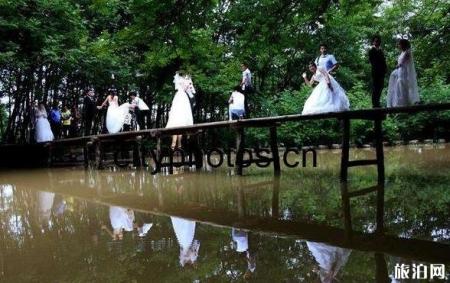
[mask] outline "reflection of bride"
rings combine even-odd
[[[110,91],[110,93],[102,104],[102,105],[98,107],[100,109],[108,104],[108,108],[106,118],[106,127],[109,133],[111,134],[119,132],[122,128],[124,124],[125,120],[125,116],[129,113],[130,103],[125,103],[119,106],[117,94],[113,91]]]
[[[194,239],[196,223],[195,221],[187,220],[181,218],[175,217],[171,217],[172,224],[180,247],[180,254],[179,258],[180,264],[183,268],[187,264],[193,264],[196,262],[200,245],[199,241]]]
[[[337,247],[325,244],[324,243],[312,242],[306,241],[307,245],[312,254],[319,265],[320,269],[319,275],[322,283],[329,283],[333,282],[337,275],[339,271],[346,263],[351,252],[350,250]]]
[[[41,224],[45,227],[46,227],[50,226],[51,222],[50,223],[52,209],[55,196],[55,194],[50,192],[38,192],[38,205],[39,219]]]
[[[133,231],[134,226],[133,225],[134,219],[135,221],[135,216],[133,210],[121,207],[115,206],[110,206],[109,210],[109,214],[111,225],[113,229],[112,236],[113,240],[123,240],[123,231],[129,231],[127,232]],[[103,227],[103,229],[107,230],[106,227]]]

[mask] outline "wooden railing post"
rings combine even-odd
[[[47,164],[45,164],[49,167],[51,167],[53,163],[53,155],[54,151],[53,146],[51,142],[49,142],[45,144],[45,147],[47,147]]]
[[[143,161],[142,154],[142,138],[141,136],[137,136],[134,142],[133,155],[133,163],[135,167],[140,168],[144,165],[143,164],[142,159]]]
[[[341,182],[345,182],[346,183],[348,178],[348,174],[349,152],[350,130],[350,122],[349,118],[345,117],[342,121],[343,130],[342,143],[341,167],[340,170],[340,178]]]
[[[91,155],[92,157],[91,151],[92,153],[92,147],[94,143],[92,140],[88,140],[84,146],[83,151],[84,161],[84,165],[87,170],[91,164],[92,160]]]
[[[245,144],[245,139],[244,128],[240,127],[235,131],[237,131],[236,142],[236,151],[237,149],[235,165],[236,174],[238,175],[242,175],[243,173],[243,160]]]
[[[273,162],[274,172],[275,176],[279,176],[281,172],[280,165],[280,161],[278,148],[277,133],[277,128],[276,126],[272,126],[271,128],[270,126],[270,142],[273,160]]]
[[[97,140],[97,141],[95,144],[95,163],[97,168],[99,169],[103,169],[103,150],[101,141]]]
[[[343,207],[344,227],[347,240],[350,240],[352,236],[353,232],[352,227],[351,213],[350,198],[348,192],[348,183],[346,182],[341,181],[340,183],[341,195]]]
[[[376,150],[377,167],[378,181],[378,185],[384,185],[385,179],[384,157],[383,139],[382,126],[382,120],[383,118],[380,114],[380,117],[377,117],[374,121],[375,142]]]
[[[343,127],[342,138],[342,150],[341,159],[340,178],[341,196],[343,205],[345,234],[346,234],[347,240],[351,239],[353,233],[352,228],[351,214],[350,199],[348,195],[348,172],[349,154],[350,132],[350,119],[346,116],[341,122]]]
[[[384,234],[384,185],[379,185],[377,191],[377,197],[376,224],[376,233],[380,234]]]
[[[384,155],[383,137],[382,128],[382,122],[385,117],[381,115],[374,120],[375,144],[376,148],[377,170],[377,176],[378,174],[377,181],[378,185],[377,198],[377,213],[376,218],[377,223],[376,232],[380,234],[384,234],[384,188],[385,178]]]
[[[280,178],[279,176],[275,176],[273,180],[272,202],[272,214],[271,216],[276,219],[280,218],[279,217],[279,196],[280,182]]]

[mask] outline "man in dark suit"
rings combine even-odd
[[[372,101],[373,107],[381,107],[380,103],[380,99],[381,95],[384,85],[384,78],[387,71],[387,67],[385,58],[383,52],[381,48],[381,37],[377,35],[372,38],[372,46],[369,52],[369,61],[372,67]]]
[[[83,116],[85,127],[84,135],[87,136],[92,134],[92,130],[93,122],[94,121],[97,110],[94,94],[93,90],[88,90],[84,98],[83,105]]]

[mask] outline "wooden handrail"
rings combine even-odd
[[[275,126],[279,123],[301,121],[328,119],[368,119],[372,120],[383,115],[391,114],[406,113],[412,114],[421,112],[442,111],[450,110],[450,103],[442,103],[440,104],[435,104],[417,105],[405,107],[381,108],[354,110],[306,115],[297,114],[289,115],[256,118],[228,121],[222,121],[201,123],[190,126],[167,128],[159,128],[137,131],[127,132],[123,132],[112,134],[104,134],[74,138],[57,140],[52,143],[59,143],[79,141],[91,139],[97,139],[101,140],[108,139],[122,139],[131,138],[137,136],[149,136],[153,137],[164,136],[183,133],[190,133],[213,128],[229,128],[248,127]]]

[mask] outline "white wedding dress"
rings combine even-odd
[[[51,129],[50,124],[47,118],[47,112],[44,110],[35,109],[35,139],[37,143],[52,141],[54,138],[54,136]]]
[[[418,90],[417,80],[415,68],[413,59],[411,51],[409,49],[402,52],[398,58],[398,67],[391,73],[389,81],[387,101],[387,107],[396,107],[407,106],[412,105],[420,101]]]
[[[180,251],[179,260],[181,266],[185,266],[186,263],[190,263],[192,264],[196,262],[198,255],[200,245],[199,241],[195,240],[194,239],[196,223],[195,221],[188,220],[181,218],[170,216],[171,220],[176,237],[178,242],[180,246]]]
[[[189,101],[189,97],[193,98],[193,95],[185,91],[183,85],[175,79],[174,81],[175,85],[175,88],[177,91],[172,101],[171,109],[170,109],[168,121],[165,128],[174,127],[189,126],[193,125],[193,118],[190,100]]]
[[[125,103],[119,106],[118,102],[118,98],[119,97],[115,96],[111,98],[108,98],[108,103],[109,105],[107,110],[106,121],[106,126],[109,134],[117,133],[121,130],[123,126],[125,121],[125,117],[129,112],[130,105],[129,103]]]
[[[110,206],[109,210],[109,214],[111,225],[114,230],[120,230],[122,229],[126,231],[133,231],[133,225],[135,218],[134,212],[132,210],[121,207],[115,206]]]
[[[345,91],[331,75],[328,75],[330,80],[333,91],[329,88],[325,76],[318,67],[316,72],[311,79],[316,81],[320,83],[313,89],[311,94],[306,101],[302,113],[303,115],[312,114],[324,113],[331,112],[339,112],[349,110],[350,105],[347,97]]]
[[[322,283],[328,283],[335,282],[334,280],[340,270],[347,262],[351,252],[350,250],[329,245],[323,243],[306,241],[307,246],[308,248],[319,265],[320,271],[319,275]]]

